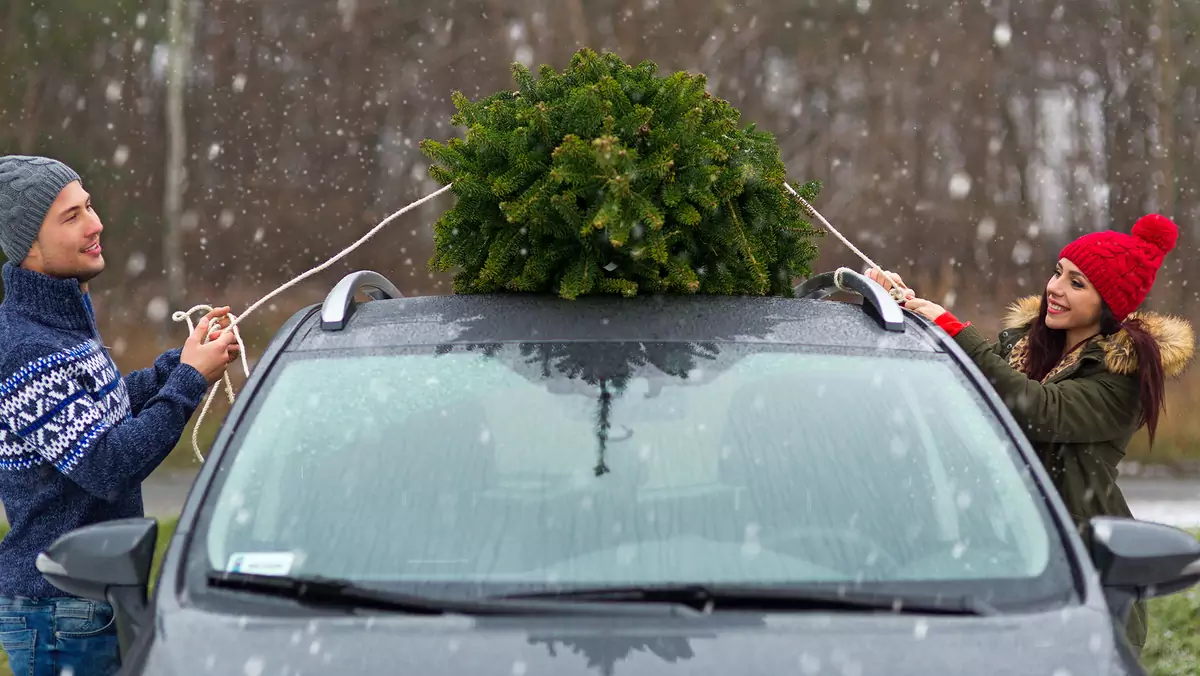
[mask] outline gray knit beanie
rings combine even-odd
[[[79,174],[59,161],[44,157],[12,155],[0,157],[0,247],[8,260],[19,265],[27,255],[38,235],[42,224],[52,204],[65,186],[74,181],[81,181]]]

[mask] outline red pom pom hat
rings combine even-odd
[[[1094,286],[1118,320],[1124,321],[1138,308],[1150,291],[1166,254],[1174,248],[1178,237],[1178,228],[1172,221],[1162,215],[1150,214],[1137,220],[1130,235],[1114,231],[1093,232],[1081,237],[1065,246],[1060,255],[1075,264]]]

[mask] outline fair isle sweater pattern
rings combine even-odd
[[[0,471],[25,470],[46,462],[67,475],[76,467],[81,457],[96,439],[114,425],[131,417],[129,395],[122,377],[101,346],[93,338],[74,348],[43,357],[27,365],[0,385]]]
[[[66,594],[49,583],[35,567],[36,556],[66,532],[98,522],[144,516],[141,484],[170,453],[207,390],[207,380],[192,366],[181,364],[182,349],[166,351],[151,366],[123,376],[103,346],[90,297],[76,280],[56,279],[7,263],[2,268],[4,298],[0,305],[0,401],[0,498],[11,529],[0,541],[0,597],[58,597]]]

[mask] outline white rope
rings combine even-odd
[[[363,244],[396,218],[416,208],[450,190],[452,183],[402,208],[386,218],[358,240],[324,263],[307,271],[279,287],[257,301],[239,315],[229,314],[231,322],[221,332],[233,331],[238,343],[245,377],[250,376],[245,347],[237,328],[238,324],[270,299],[306,279],[328,268]],[[201,425],[220,386],[218,382],[210,392],[192,431],[192,443],[194,454],[201,463],[204,459],[199,449],[198,436]],[[190,331],[194,329],[190,315],[201,310],[207,312],[213,309],[207,305],[198,305],[185,312],[176,312],[172,315],[175,322],[186,321]],[[230,379],[226,371],[223,378],[228,400],[232,404],[235,398]],[[203,340],[207,342],[207,334]]]
[[[359,247],[398,217],[452,189],[451,183],[391,214],[358,240],[324,263],[309,270],[284,284],[254,303],[239,315],[229,314],[230,324],[223,328],[222,332],[233,331],[238,344],[244,375],[248,378],[250,373],[245,346],[237,326],[246,318],[270,299],[310,277],[323,271]],[[227,371],[223,376],[222,383],[215,384],[209,394],[193,428],[191,440],[194,454],[201,463],[205,460],[199,450],[198,433],[220,386],[224,385],[228,401],[233,404],[236,397]],[[883,277],[895,283],[891,276],[850,242],[785,181],[784,186],[795,197],[851,250],[871,267],[879,271]],[[179,311],[173,313],[173,320],[177,322],[186,321],[190,333],[194,330],[191,315],[197,312],[210,312],[213,308],[208,305],[197,305],[185,312]],[[901,302],[904,297],[903,291],[895,285],[890,290],[892,297]],[[835,284],[844,290],[841,275],[846,268],[840,268],[835,275]],[[208,343],[208,334],[201,340]]]
[[[842,266],[835,270],[834,277],[834,285],[840,290],[844,292],[852,292],[853,290],[844,283],[844,274],[847,272],[853,272],[850,268]]]
[[[204,462],[199,450],[198,437],[201,422],[209,409],[219,386],[215,385],[207,397],[199,418],[193,428],[191,437],[194,453],[199,461]],[[195,329],[191,315],[201,311],[207,313],[214,309],[209,305],[197,305],[185,312],[179,311],[175,312],[172,317],[175,322],[186,321],[189,331],[189,336]],[[229,327],[233,332],[239,346],[239,351],[245,375],[249,377],[249,369],[247,359],[245,355],[245,345],[241,337],[240,332],[233,323],[237,318],[230,313],[231,322]],[[229,404],[233,404],[235,400],[232,384],[228,372],[225,372],[222,378]],[[201,343],[207,343],[210,332],[206,332]]]
[[[889,280],[892,284],[889,292],[892,298],[898,302],[904,301],[904,293],[900,286],[892,276],[890,272],[885,271],[855,246],[835,228],[806,200],[784,180],[784,185],[791,194],[798,199],[805,208],[820,220],[820,222],[854,253],[866,263],[869,267],[874,269],[880,273],[881,278]],[[835,283],[841,290],[845,291],[840,280],[843,268],[835,272]]]

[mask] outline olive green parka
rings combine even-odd
[[[1124,330],[1107,337],[1096,337],[1063,359],[1041,383],[1022,373],[1026,333],[1039,314],[1041,296],[1031,296],[1011,305],[997,343],[989,343],[971,326],[957,333],[955,339],[983,372],[1025,433],[1055,485],[1082,536],[1090,546],[1089,520],[1096,515],[1133,516],[1117,483],[1118,466],[1133,435],[1138,431],[1141,412],[1137,357],[1132,340]],[[1159,346],[1165,376],[1172,379],[1183,373],[1194,355],[1195,331],[1185,319],[1145,312],[1134,314]],[[1138,652],[1144,644],[1146,632],[1144,604],[1138,604],[1130,619],[1128,635]]]

